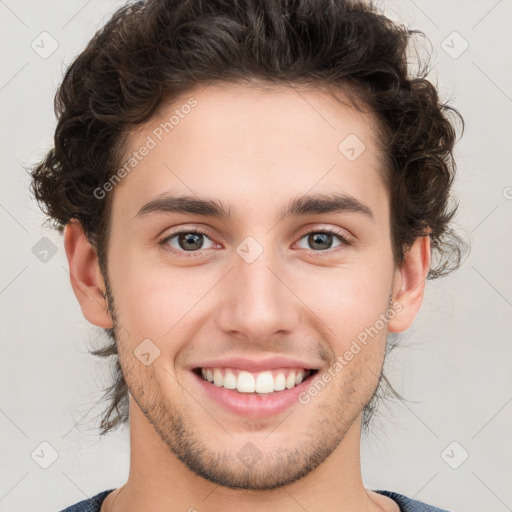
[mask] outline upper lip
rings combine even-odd
[[[211,361],[206,361],[197,364],[190,368],[234,368],[251,372],[258,372],[275,369],[286,368],[297,368],[314,370],[318,368],[307,362],[282,356],[267,357],[269,358],[260,359],[245,357],[236,357],[224,358]]]

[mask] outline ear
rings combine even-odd
[[[70,279],[73,290],[79,302],[83,314],[88,321],[97,326],[107,328],[113,327],[113,323],[107,308],[107,301],[104,297],[106,287],[102,277],[96,252],[86,236],[79,221],[72,219],[64,228],[64,244],[69,266]]]
[[[408,329],[412,324],[422,304],[426,279],[430,265],[430,236],[426,236],[418,237],[408,251],[404,254],[404,261],[401,267],[396,271],[393,283],[393,301],[401,306],[396,308],[397,314],[389,321],[388,326],[389,332],[402,332]]]

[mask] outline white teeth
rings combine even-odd
[[[286,387],[286,380],[284,374],[285,373],[280,373],[275,377],[274,382],[274,387],[275,391],[280,391],[285,389]]]
[[[255,390],[255,379],[251,373],[245,371],[241,371],[238,375],[237,384],[237,390],[240,392],[253,393]]]
[[[201,368],[201,374],[204,379],[218,387],[223,387],[227,389],[236,390],[241,393],[258,393],[265,394],[292,388],[303,382],[306,377],[310,375],[309,370],[298,369],[298,370],[286,370],[287,376],[283,370],[274,375],[271,371],[265,371],[255,374],[245,371],[239,371],[227,368]]]
[[[274,391],[274,380],[272,375],[270,371],[264,371],[266,372],[259,373],[256,379],[256,383],[255,388],[256,392],[261,393],[269,393]]]
[[[296,375],[295,377],[295,372],[291,372],[286,379],[286,383],[285,384],[287,389],[290,389],[294,387],[295,385]]]
[[[221,387],[223,384],[223,376],[220,370],[221,369],[215,368],[213,372],[213,382],[215,386]]]
[[[223,387],[229,389],[236,389],[237,387],[237,378],[235,374],[230,370],[226,369],[224,377]]]

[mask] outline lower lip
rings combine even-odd
[[[238,415],[251,418],[264,418],[279,414],[287,409],[296,403],[299,403],[298,396],[310,386],[318,376],[317,372],[301,383],[293,388],[271,393],[258,395],[243,393],[217,386],[203,379],[194,372],[191,372],[202,388],[214,401],[227,410]]]

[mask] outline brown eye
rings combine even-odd
[[[333,241],[333,235],[326,233],[315,233],[308,235],[308,243],[311,248],[319,250],[325,250],[331,248]]]
[[[177,253],[186,252],[191,253],[210,248],[213,246],[213,242],[209,238],[204,232],[196,230],[189,230],[187,231],[182,231],[174,233],[164,238],[160,243],[162,246],[170,246],[170,250]],[[211,247],[205,246],[205,238],[211,243]]]
[[[197,250],[202,248],[204,242],[202,234],[194,233],[182,233],[178,235],[178,243],[179,247],[183,249],[188,251],[193,250]]]
[[[316,252],[332,249],[342,245],[349,245],[349,241],[344,237],[342,233],[329,230],[313,230],[303,235],[301,240],[306,240],[307,247],[299,246],[302,248],[312,250]],[[333,244],[337,238],[341,242],[333,246]]]

